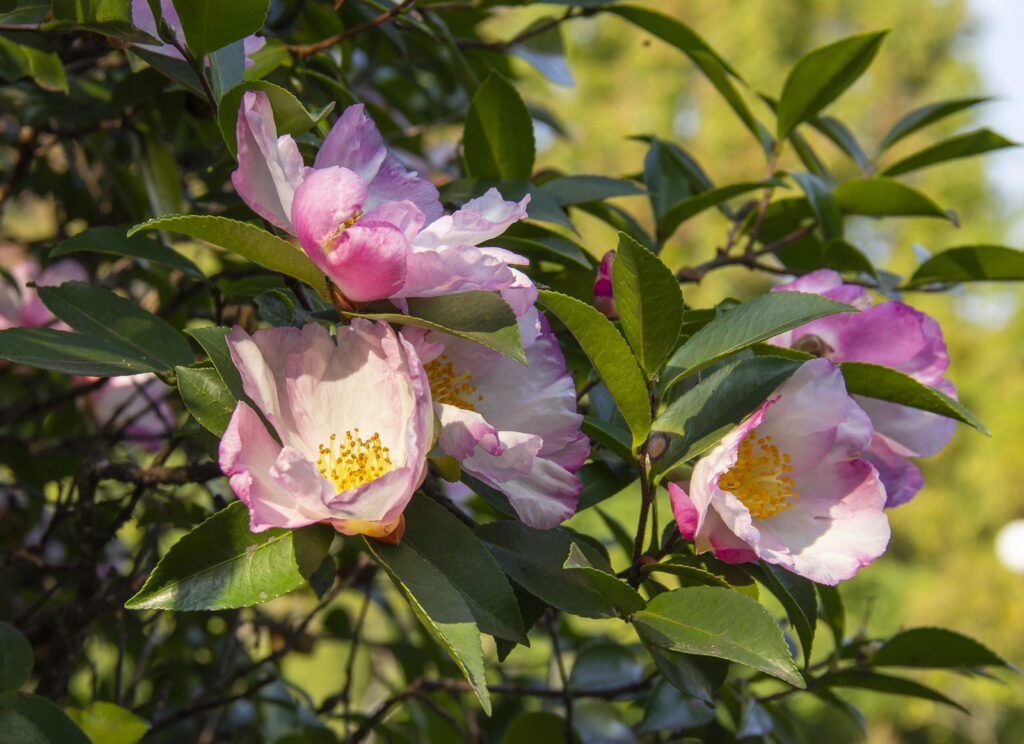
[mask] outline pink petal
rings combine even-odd
[[[366,197],[366,182],[356,173],[340,166],[312,171],[296,190],[291,209],[291,219],[295,226],[295,233],[304,249],[316,260],[316,254],[323,253],[325,243],[358,218]]]
[[[897,506],[909,501],[923,488],[923,477],[917,466],[908,458],[895,452],[883,437],[876,436],[872,441],[869,451],[863,457],[875,467],[884,486],[887,495],[886,508]]]
[[[684,539],[692,540],[697,532],[702,518],[701,513],[685,491],[678,484],[670,482],[668,486],[668,490],[675,520]]]

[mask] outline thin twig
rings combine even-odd
[[[305,57],[328,48],[396,17],[411,9],[417,0],[405,0],[386,12],[364,23],[346,30],[340,33],[317,42],[309,44],[286,45],[286,50],[300,57]]]
[[[486,41],[478,39],[457,39],[458,46],[463,49],[472,48],[482,48],[494,50],[500,52],[506,52],[513,46],[521,43],[531,38],[542,34],[556,27],[567,20],[589,14],[594,11],[570,8],[561,16],[549,19],[548,21],[527,28],[512,38],[504,41]]]
[[[140,485],[173,484],[202,483],[218,477],[222,474],[218,463],[195,463],[183,466],[171,467],[158,466],[142,467],[120,462],[108,462],[96,466],[94,473],[97,480],[110,479]]]

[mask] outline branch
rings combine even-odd
[[[598,9],[575,9],[571,7],[560,17],[552,18],[545,22],[527,28],[509,40],[488,42],[480,39],[461,39],[456,42],[460,49],[475,48],[482,48],[494,50],[500,52],[507,52],[509,48],[528,39],[542,34],[556,27],[565,21],[578,17],[592,14]]]
[[[80,397],[98,389],[107,383],[107,378],[102,378],[84,385],[78,386],[46,400],[29,402],[19,406],[13,406],[0,413],[0,427],[28,418],[33,418],[56,409]]]
[[[95,473],[97,480],[109,479],[141,485],[202,483],[221,476],[222,475],[218,462],[196,463],[175,467],[154,466],[146,467],[135,466],[127,463],[107,462],[96,466]]]
[[[309,44],[287,45],[286,50],[300,57],[305,57],[328,48],[389,20],[397,17],[411,9],[417,0],[404,0],[386,12],[364,23],[346,30],[340,33],[317,42]]]

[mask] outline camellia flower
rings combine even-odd
[[[872,438],[871,421],[847,393],[840,370],[825,358],[807,361],[758,408],[695,465],[688,492],[673,482],[668,487],[677,524],[684,538],[694,540],[697,552],[713,551],[715,556],[730,563],[762,559],[819,583],[834,584],[853,575],[884,552],[891,534],[885,511],[886,494],[875,467],[861,456]]]
[[[445,217],[434,185],[406,169],[384,145],[382,137],[359,103],[346,109],[326,137],[312,167],[305,166],[295,141],[288,135],[278,137],[268,96],[260,90],[244,94],[237,123],[238,167],[231,179],[238,193],[251,208],[274,225],[297,237],[302,247],[350,302],[361,302],[389,298],[400,301],[409,297],[426,297],[477,289],[498,290],[520,315],[536,300],[536,290],[527,277],[510,266],[529,263],[526,259],[500,248],[481,247],[477,244],[501,234],[512,223],[525,217],[528,197],[518,203],[503,200],[495,188]]]
[[[819,294],[859,307],[859,313],[839,313],[816,320],[773,338],[769,343],[805,351],[836,362],[855,361],[884,365],[905,373],[920,382],[955,398],[956,392],[953,383],[944,377],[949,361],[940,326],[935,319],[901,302],[887,301],[871,306],[868,294],[862,287],[844,284],[838,273],[824,268],[773,289],[781,291],[799,291]],[[920,471],[907,457],[933,456],[948,443],[956,427],[954,420],[915,408],[857,395],[856,401],[871,417],[875,433],[865,457],[876,466],[886,486],[889,507],[907,502],[922,488],[923,480]]]
[[[51,326],[65,330],[70,330],[66,324],[59,322],[42,301],[35,290],[25,285],[32,281],[38,286],[56,286],[71,280],[89,281],[83,266],[72,260],[66,259],[55,262],[42,272],[35,258],[29,257],[20,260],[6,269],[15,283],[14,287],[4,277],[0,277],[0,330],[16,327],[30,327]]]
[[[275,430],[280,442],[271,437],[256,411],[240,400],[221,441],[219,456],[222,471],[230,476],[230,487],[249,508],[251,530],[258,532],[273,527],[297,527],[325,521],[341,532],[398,540],[403,530],[402,512],[426,473],[426,454],[432,443],[433,421],[428,380],[413,347],[386,325],[355,318],[350,326],[338,326],[336,339],[321,325],[309,324],[301,329],[277,327],[257,331],[251,336],[237,326],[226,338],[245,391]]]
[[[154,15],[150,6],[148,0],[132,0],[131,12],[133,25],[157,39],[160,38]],[[250,35],[243,39],[245,62],[246,67],[255,64],[249,57],[265,45],[266,40],[258,35]],[[173,28],[180,31],[181,25],[179,17],[172,0],[161,0],[160,7],[162,17]],[[139,44],[135,46],[178,59],[185,59],[180,51],[170,44]],[[179,37],[180,42],[184,43],[183,37]]]
[[[612,279],[612,266],[616,252],[612,250],[604,254],[600,263],[593,289],[593,306],[607,317],[614,320],[618,317],[617,309],[614,298]]]
[[[174,430],[174,414],[166,399],[167,386],[153,373],[144,374],[112,377],[103,386],[88,394],[88,408],[95,420],[106,429],[122,432],[126,439],[135,442],[150,450],[157,449],[163,439]],[[80,382],[89,383],[100,379],[93,377],[76,378]]]
[[[413,343],[425,367],[441,429],[438,441],[443,450],[458,460],[462,469],[506,495],[521,521],[534,528],[553,528],[575,513],[581,485],[575,474],[589,455],[589,440],[580,430],[582,418],[576,411],[575,390],[560,350],[545,318],[535,309],[530,309],[519,321],[529,367],[478,344],[446,334],[408,327],[401,333]]]

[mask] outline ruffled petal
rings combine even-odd
[[[919,409],[863,396],[855,396],[857,403],[870,416],[875,428],[876,437],[883,437],[894,453],[904,456],[922,457],[934,455],[947,445],[956,429],[955,420]]]
[[[285,380],[285,364],[290,351],[300,338],[300,330],[293,328],[278,328],[270,332],[257,333],[251,337],[240,327],[236,326],[225,338],[233,362],[240,374],[245,392],[263,413],[285,443],[298,447],[298,441],[295,437],[295,427],[288,401]]]
[[[513,223],[527,217],[526,207],[530,200],[528,195],[519,202],[506,201],[496,188],[491,188],[482,196],[469,201],[460,209],[451,215],[443,216],[430,223],[416,240],[415,246],[427,248],[474,246],[501,234]]]
[[[909,501],[923,488],[923,477],[918,467],[908,458],[895,452],[883,437],[875,436],[868,451],[863,457],[875,467],[887,493],[886,508],[897,506]]]
[[[356,173],[346,168],[332,167],[313,171],[303,181],[295,193],[290,214],[295,227],[295,233],[304,249],[315,259],[325,251],[324,244],[351,225],[359,215],[366,197],[366,182]]]
[[[321,266],[346,297],[357,302],[366,302],[391,297],[402,287],[409,272],[408,259],[408,244],[401,230],[389,223],[361,220],[357,224],[346,229],[329,244],[327,254]]]
[[[366,114],[363,104],[357,103],[347,107],[335,123],[324,140],[314,162],[314,167],[318,169],[341,167],[355,172],[364,181],[368,183],[376,176],[387,154],[382,138],[375,124]]]

